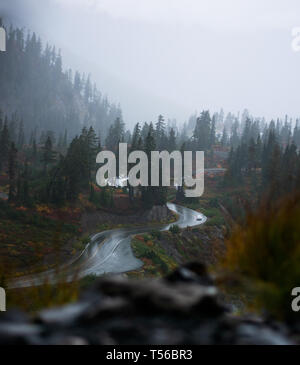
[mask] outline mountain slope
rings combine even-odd
[[[0,52],[0,109],[6,114],[15,114],[13,119],[16,123],[21,119],[23,120],[27,139],[32,132],[40,134],[44,131],[53,130],[56,134],[63,133],[66,128],[70,136],[77,134],[83,125],[93,126],[96,132],[105,136],[110,125],[117,117],[121,117],[121,111],[119,107],[108,102],[92,83],[89,76],[80,75],[77,71],[74,76],[71,70],[63,71],[61,54],[53,47],[48,45],[44,47],[35,33],[26,35],[22,29],[11,27],[7,32],[7,52]]]

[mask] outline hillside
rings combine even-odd
[[[120,108],[108,102],[107,98],[103,96],[92,82],[90,76],[82,75],[78,72],[73,73],[72,70],[64,70],[61,53],[54,46],[44,45],[35,33],[25,34],[25,30],[11,27],[7,31],[7,52],[0,52],[0,111],[9,116],[13,115],[12,121],[14,125],[10,130],[16,130],[21,120],[24,122],[25,137],[29,139],[32,134],[39,136],[44,131],[52,130],[59,138],[59,134],[63,134],[67,127],[69,137],[73,137],[81,131],[82,125],[94,126],[95,132],[105,136],[110,125],[116,118],[121,116]]]

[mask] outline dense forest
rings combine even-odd
[[[68,136],[73,133],[67,129],[57,136],[55,129],[42,130],[39,141],[34,133],[26,139],[26,128],[22,118],[16,125],[15,114],[9,117],[0,111],[0,172],[8,172],[9,186],[9,200],[24,204],[40,202],[62,205],[66,202],[75,202],[81,192],[90,191],[91,200],[100,200],[104,205],[112,204],[111,189],[103,189],[102,195],[98,199],[94,188],[96,167],[96,156],[103,148],[117,153],[119,143],[124,142],[128,143],[131,151],[144,150],[150,159],[151,151],[176,150],[206,151],[206,156],[212,160],[216,151],[222,151],[229,156],[225,166],[228,170],[224,179],[224,184],[242,184],[244,179],[250,178],[256,191],[262,194],[274,190],[278,196],[294,189],[299,181],[299,161],[300,129],[298,121],[293,124],[292,120],[266,122],[252,117],[245,111],[241,119],[229,113],[225,119],[222,112],[211,115],[209,111],[204,111],[196,119],[193,115],[189,122],[190,133],[185,125],[180,129],[174,121],[165,122],[164,116],[160,115],[156,123],[137,123],[131,133],[121,118],[117,117],[111,124],[106,133],[101,128],[97,134],[93,125],[82,125],[79,133],[69,141]],[[167,191],[164,187],[154,188],[140,188],[140,195],[145,206],[166,204]],[[129,198],[133,202],[133,189],[129,188]],[[178,194],[178,200],[183,193],[181,189]],[[104,120],[99,120],[99,125],[105,124]],[[100,135],[107,135],[103,140]],[[106,190],[110,192],[107,197]]]
[[[108,99],[100,92],[92,81],[90,75],[80,74],[77,70],[74,74],[71,69],[63,70],[61,51],[48,44],[44,46],[40,38],[34,33],[26,32],[22,29],[11,27],[7,31],[7,52],[0,52],[0,108],[10,117],[10,130],[11,138],[16,142],[16,134],[19,128],[24,128],[24,143],[34,138],[37,143],[44,142],[44,135],[50,130],[55,133],[56,139],[63,138],[66,128],[68,132],[68,140],[78,134],[83,126],[93,126],[97,134],[101,133],[105,137],[112,122],[117,118],[123,116],[120,107],[109,103]]]
[[[288,122],[287,117],[283,124],[279,119],[276,124],[273,120],[269,125],[262,126],[257,122],[247,118],[244,129],[241,135],[237,134],[238,124],[235,124],[230,138],[227,142],[231,148],[228,163],[228,170],[226,176],[226,183],[231,184],[238,184],[242,185],[245,179],[249,178],[255,189],[261,195],[272,195],[272,199],[275,200],[293,191],[299,186],[300,180],[300,156],[299,152],[300,140],[300,128],[298,120],[293,128],[292,121]]]

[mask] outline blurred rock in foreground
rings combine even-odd
[[[41,344],[84,345],[88,344],[99,345],[140,344],[163,345],[193,344],[198,345],[282,345],[291,344],[284,327],[267,324],[262,319],[248,318],[239,318],[231,315],[225,305],[220,303],[217,289],[201,264],[189,264],[179,269],[168,278],[155,281],[131,281],[119,276],[107,277],[99,280],[93,289],[85,293],[78,303],[61,308],[42,311],[33,319],[21,313],[15,312],[8,312],[0,316],[0,344],[20,344],[37,345]]]

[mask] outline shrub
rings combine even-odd
[[[146,243],[151,240],[151,237],[149,235],[145,234],[144,236],[143,234],[143,238]]]
[[[251,294],[254,295],[254,304],[256,309],[261,310],[266,310],[271,314],[280,319],[288,319],[293,318],[295,314],[291,309],[291,292],[293,288],[299,286],[300,272],[300,195],[285,199],[271,208],[264,204],[257,213],[248,216],[245,226],[240,226],[236,228],[227,243],[227,253],[222,265],[225,269],[241,278],[243,283],[248,282],[244,289],[250,289]]]
[[[172,225],[169,230],[172,234],[178,234],[180,233],[180,229],[178,225]]]
[[[212,218],[211,218],[207,221],[206,225],[211,226],[219,226],[217,227],[224,225],[225,223],[225,221],[223,217],[219,215],[217,216],[216,216]]]
[[[99,277],[97,275],[91,274],[86,276],[81,279],[80,280],[80,284],[79,282],[80,287],[80,291],[85,290],[89,288],[94,285],[96,281],[97,281]]]
[[[161,232],[162,231],[152,231],[151,234],[152,237],[157,239],[160,240],[162,235]]]
[[[210,208],[208,209],[201,209],[201,212],[209,218],[210,218],[220,215],[220,211],[218,209],[214,208]]]

